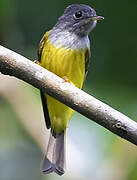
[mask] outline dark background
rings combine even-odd
[[[69,127],[67,141],[67,170],[65,175],[61,177],[54,175],[43,176],[39,169],[43,157],[43,153],[46,149],[45,144],[47,140],[47,133],[45,129],[44,122],[39,94],[39,91],[17,79],[0,75],[0,180],[23,180],[27,179],[31,180],[58,179],[74,179],[83,180],[87,179],[104,180],[111,180],[115,179],[122,180],[133,180],[137,179],[137,148],[133,145],[117,136],[100,126],[90,121],[76,112],[73,117]],[[21,54],[33,60],[37,58],[37,50],[38,44],[44,32],[53,27],[59,17],[67,6],[73,3],[83,3],[92,6],[97,12],[97,14],[105,17],[104,21],[99,22],[96,27],[90,35],[92,56],[89,71],[85,85],[84,90],[123,113],[137,121],[137,4],[136,0],[123,0],[119,1],[95,0],[90,1],[88,0],[79,1],[69,0],[61,1],[33,0],[0,0],[0,44]]]

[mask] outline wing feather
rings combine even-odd
[[[40,92],[42,103],[43,109],[45,121],[47,129],[48,129],[51,127],[50,116],[49,118],[49,113],[47,105],[46,94],[41,91]],[[48,33],[47,31],[41,40],[39,44],[38,53],[38,61],[41,62],[41,57],[43,49],[44,46],[48,38]]]
[[[38,61],[41,62],[41,57],[43,49],[43,48],[45,44],[48,39],[48,37],[49,31],[45,33],[41,40],[39,44],[38,53]]]
[[[91,53],[90,52],[90,48],[87,48],[85,55],[85,79],[88,71],[88,67],[90,62]]]

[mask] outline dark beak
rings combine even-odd
[[[92,22],[93,21],[102,20],[105,18],[102,16],[95,16],[91,17]]]

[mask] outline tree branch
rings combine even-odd
[[[37,88],[42,90],[70,107],[77,111],[83,115],[99,124],[114,133],[136,145],[137,145],[137,123],[126,116],[100,101],[81,90],[71,84],[66,82],[62,79],[54,74],[50,72],[26,58],[4,47],[0,46],[0,72],[6,75],[14,76],[32,85]]]

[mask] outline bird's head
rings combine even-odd
[[[58,20],[56,25],[54,26],[57,28],[58,28],[63,31],[64,30],[66,30],[82,37],[88,35],[89,32],[95,27],[98,20],[101,20],[105,18],[97,15],[95,10],[89,6],[88,5],[78,4],[74,4],[69,6],[65,9],[65,10],[63,14]]]

